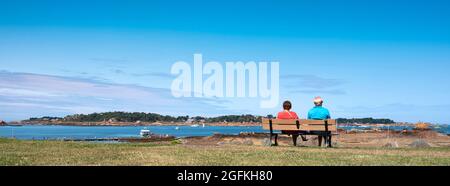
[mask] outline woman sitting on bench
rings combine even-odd
[[[283,104],[283,109],[284,109],[283,111],[278,113],[277,118],[278,119],[299,119],[296,113],[294,112],[289,110],[292,108],[292,105],[290,101],[284,101]]]
[[[284,101],[283,104],[283,111],[278,113],[277,118],[278,119],[299,119],[298,115],[295,112],[291,111],[292,105],[290,101]],[[296,132],[292,133],[289,131],[282,131],[282,133],[291,135],[295,135],[297,134]],[[300,135],[303,141],[307,141],[306,137],[305,137],[302,135]]]

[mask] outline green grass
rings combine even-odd
[[[299,165],[446,165],[450,165],[450,147],[430,148],[403,148],[397,149],[375,148],[329,148],[307,147],[273,147],[233,145],[215,146],[186,146],[176,142],[160,144],[139,143],[106,144],[98,143],[51,141],[33,141],[5,139],[0,139],[0,165],[290,165],[294,166]]]

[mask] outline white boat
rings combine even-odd
[[[175,127],[175,130],[179,130],[179,127]]]
[[[191,127],[199,127],[199,125],[197,124],[193,124],[195,125],[191,125]]]
[[[151,134],[150,130],[149,130],[145,128],[143,129],[141,129],[140,132],[140,136],[142,137],[146,137],[150,135],[151,135]]]

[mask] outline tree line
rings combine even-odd
[[[339,118],[338,117],[337,122],[342,124],[344,123],[349,124],[353,123],[364,124],[392,124],[396,122],[390,119],[383,119],[365,118],[355,118],[349,119],[343,118]]]
[[[94,113],[88,114],[78,114],[70,115],[63,117],[51,117],[47,116],[39,118],[32,118],[24,121],[56,121],[79,122],[103,122],[107,121],[122,122],[135,122],[139,121],[144,122],[185,122],[189,121],[196,122],[205,122],[209,123],[220,122],[261,122],[263,116],[257,116],[249,114],[243,115],[228,115],[213,117],[208,117],[196,116],[192,117],[188,116],[177,116],[163,115],[154,113],[134,112],[120,112],[115,112]],[[342,118],[338,118],[337,121],[339,123],[349,123],[372,124],[385,124],[396,123],[390,119],[359,118],[354,118],[350,119]],[[274,117],[272,115],[268,115],[269,119]]]
[[[197,116],[193,117],[187,116],[177,116],[177,117],[166,115],[162,115],[154,113],[134,112],[105,112],[103,113],[81,114],[70,115],[63,117],[51,117],[47,116],[39,118],[31,118],[27,121],[56,121],[79,122],[102,122],[106,121],[129,122],[135,122],[139,121],[144,122],[184,122],[188,121],[197,122],[261,122],[261,116],[256,116],[248,114],[246,115],[229,115],[214,117],[207,117]]]

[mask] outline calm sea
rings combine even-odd
[[[108,138],[131,137],[139,137],[140,130],[146,128],[155,134],[170,135],[178,137],[195,136],[209,136],[216,133],[225,134],[238,134],[241,132],[266,132],[259,126],[250,126],[246,127],[240,126],[207,126],[203,127],[201,126],[197,127],[185,126],[168,126],[149,126],[145,127],[141,126],[63,126],[41,125],[26,125],[22,126],[0,126],[0,137],[23,139],[75,139],[98,138]],[[448,125],[443,125],[434,129],[443,133],[450,134],[450,129]],[[403,127],[391,127],[390,130],[401,130],[406,129]],[[349,130],[353,128],[362,129],[365,128],[351,127],[343,127],[344,129]]]
[[[201,125],[197,127],[185,126],[145,126],[147,127],[139,126],[67,126],[45,125],[26,125],[22,126],[0,126],[0,137],[14,137],[18,139],[75,139],[98,138],[107,138],[130,137],[139,137],[140,130],[145,128],[156,134],[176,136],[176,137],[197,136],[209,136],[215,133],[226,134],[238,134],[241,132],[264,132],[260,126],[251,126],[247,127],[237,126],[208,126],[202,127]]]

